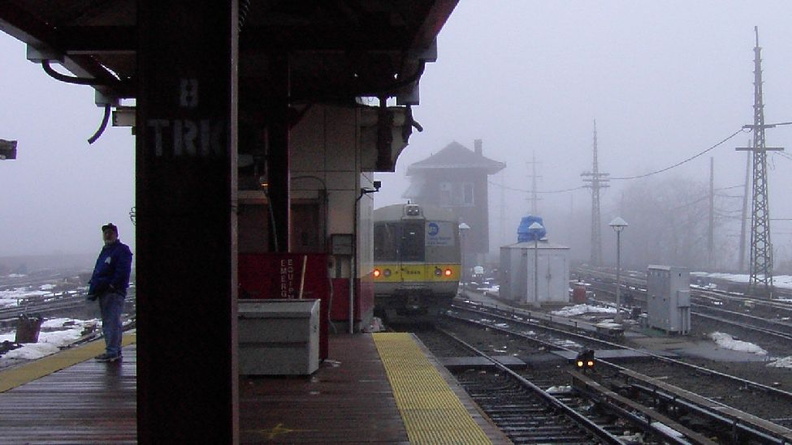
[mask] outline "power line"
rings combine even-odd
[[[488,180],[488,184],[508,190],[524,193],[534,193],[534,191],[513,187],[508,186],[501,184],[496,183]],[[566,193],[578,190],[585,188],[585,186],[578,186],[578,187],[560,190],[546,191],[536,191],[535,193],[540,194],[545,194]]]
[[[739,134],[750,130],[743,128],[741,128],[716,144],[697,154],[682,161],[662,169],[640,175],[625,177],[612,177],[613,180],[627,180],[643,178],[664,172],[680,166],[701,156],[723,144]]]

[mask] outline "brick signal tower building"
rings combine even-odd
[[[468,269],[476,265],[483,264],[483,257],[489,250],[488,195],[488,176],[496,173],[505,168],[506,164],[483,157],[482,150],[482,141],[478,138],[474,143],[474,151],[456,142],[452,142],[437,153],[424,160],[411,164],[406,172],[410,180],[410,186],[403,196],[416,204],[434,205],[449,208],[455,212],[460,224],[465,223],[470,229],[463,231],[463,261]]]

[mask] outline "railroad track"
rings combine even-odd
[[[598,359],[598,372],[594,375],[572,378],[578,391],[610,390],[608,395],[598,394],[596,400],[606,400],[628,412],[635,412],[636,408],[626,403],[648,403],[647,412],[638,417],[645,418],[654,412],[666,416],[665,420],[656,420],[662,424],[672,421],[691,431],[704,430],[713,437],[718,437],[721,443],[792,443],[792,432],[783,426],[784,419],[792,417],[792,394],[780,389],[750,380],[641,351],[633,351],[641,359],[634,359],[627,363],[616,364],[608,360]],[[546,320],[541,320],[534,313],[530,318],[513,310],[502,310],[474,305],[463,310],[476,311],[478,319],[465,321],[476,331],[502,332],[520,339],[517,343],[537,342],[542,345],[533,349],[563,351],[565,342],[574,342],[575,347],[566,347],[568,357],[582,347],[615,350],[629,350],[623,345],[569,331],[570,324],[553,326]],[[737,407],[725,404],[728,393],[743,403]],[[540,339],[537,332],[548,330],[552,333],[543,336],[565,337],[552,340]],[[523,346],[523,351],[517,354],[531,355],[529,347]],[[500,353],[516,354],[499,345]],[[528,366],[535,375],[538,366]],[[499,340],[489,339],[490,343],[497,344]],[[729,404],[735,404],[735,400],[729,399]],[[762,419],[775,419],[776,423]],[[532,379],[545,377],[533,375]],[[462,311],[457,304],[455,311]]]
[[[70,292],[65,294],[46,296],[29,297],[21,300],[17,306],[7,307],[0,309],[0,327],[5,327],[14,325],[20,315],[38,315],[43,316],[67,312],[84,307],[86,303],[83,294],[76,292]]]
[[[792,356],[792,304],[786,300],[771,300],[756,298],[724,291],[698,288],[694,286],[691,290],[691,306],[692,326],[698,326],[700,331],[733,329],[742,337],[750,338],[752,343],[757,343],[765,349],[772,348],[778,356]],[[614,289],[613,277],[607,272],[584,269],[582,273],[596,276],[599,281],[590,286],[599,296],[608,295]],[[629,290],[635,297],[635,304],[645,305],[645,280],[638,276],[629,277]],[[603,304],[611,304],[607,300]]]
[[[499,358],[486,354],[448,331],[439,330],[445,335],[467,348],[476,357],[492,362],[493,371],[483,371],[480,367],[457,365],[450,369],[460,383],[492,421],[516,444],[555,443],[573,444],[632,443],[657,444],[663,443],[680,444],[715,444],[706,437],[676,422],[672,418],[618,395],[577,371],[559,372],[554,369],[530,371],[530,379],[500,363]],[[434,354],[442,354],[444,350],[434,340]],[[574,388],[569,386],[569,381],[578,382]],[[425,341],[427,333],[420,333],[420,338]]]
[[[451,333],[438,330],[458,345],[461,345],[474,356],[490,361],[498,372],[481,372],[475,367],[452,368],[451,371],[462,386],[497,426],[516,444],[541,443],[590,444],[624,444],[612,431],[619,429],[611,420],[600,416],[599,422],[583,414],[592,404],[587,398],[570,395],[561,396],[549,393],[537,385],[501,364],[493,357],[488,355]],[[440,352],[435,341],[435,353]]]
[[[739,317],[764,319],[766,323],[770,323],[781,326],[785,325],[788,330],[792,325],[792,302],[788,299],[781,299],[769,300],[765,298],[757,298],[738,293],[691,286],[691,300],[694,316],[696,312],[719,313],[726,319],[734,319]],[[597,291],[597,295],[612,295],[615,289],[615,274],[607,271],[581,268],[577,272],[578,276],[596,279],[589,284],[591,289]],[[646,300],[646,280],[644,275],[634,273],[622,278],[621,286],[624,292],[630,292],[635,298],[635,303],[645,308]]]
[[[78,291],[67,291],[59,294],[43,295],[21,298],[16,306],[0,308],[0,327],[6,327],[15,325],[20,315],[37,316],[71,316],[84,310],[87,304],[84,292]],[[133,308],[135,301],[135,292],[134,287],[131,287],[126,298],[126,304]]]

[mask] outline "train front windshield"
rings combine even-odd
[[[394,222],[384,223],[375,225],[374,230],[374,244],[375,248],[374,257],[374,261],[408,261],[417,262],[424,261],[425,252],[424,247],[425,229],[423,221],[407,222],[408,223]]]
[[[417,221],[389,222],[374,224],[374,261],[379,262],[451,262],[458,261],[458,249],[456,245],[456,225],[450,222]],[[428,250],[430,258],[426,259]]]

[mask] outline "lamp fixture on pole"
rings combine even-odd
[[[461,254],[461,267],[462,271],[460,279],[464,288],[466,281],[467,274],[466,267],[467,241],[466,243],[467,233],[472,228],[467,224],[463,222],[459,224],[458,228],[460,237],[461,238],[460,242],[461,246],[460,250]]]
[[[528,228],[530,234],[532,234],[534,239],[534,293],[533,297],[534,301],[534,305],[539,306],[538,285],[538,242],[541,231],[545,228],[537,222],[533,222]]]
[[[615,320],[618,324],[622,321],[620,311],[620,236],[621,232],[628,226],[628,223],[620,217],[615,217],[608,225],[616,232],[617,238],[617,255],[616,278],[616,313]]]

